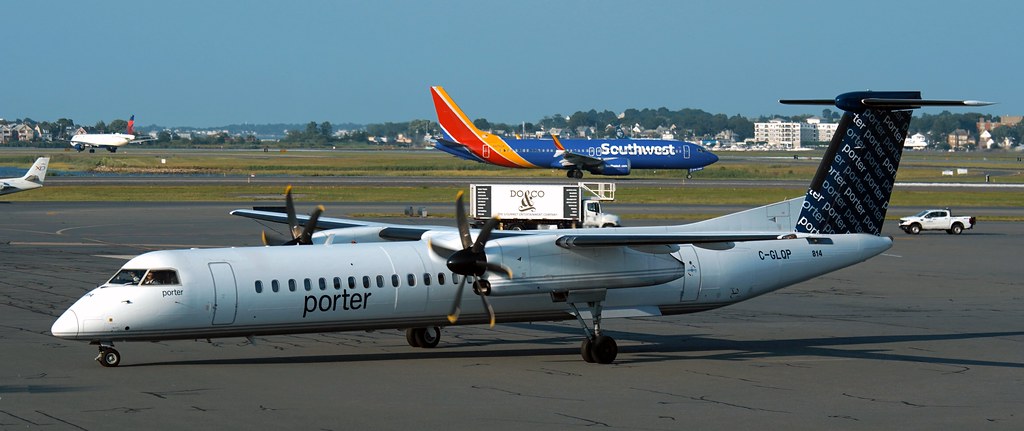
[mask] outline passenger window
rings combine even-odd
[[[437,276],[439,285],[444,285],[445,283],[445,274],[443,273],[439,273]]]
[[[398,275],[397,274],[393,274],[391,277],[393,287],[397,288],[400,284],[400,279]]]
[[[342,285],[341,284],[341,278],[339,277],[334,277],[333,281],[334,285],[334,287],[336,290],[340,290]]]
[[[256,293],[262,293],[263,289],[263,286],[262,281],[258,280],[256,280],[255,283],[255,289]]]
[[[321,277],[320,279],[319,277],[319,287],[321,291],[326,290],[327,287],[325,278]]]
[[[425,286],[429,286],[431,282],[431,277],[429,273],[424,273],[423,276],[424,284]]]
[[[416,283],[416,279],[414,274],[408,274],[407,276],[407,280],[410,287],[415,287]]]
[[[362,279],[363,287],[366,288],[370,288],[370,277],[368,276],[363,276]]]
[[[305,278],[304,281],[304,287],[306,291],[311,291],[312,287],[312,284],[310,279],[309,278]]]
[[[146,271],[142,269],[122,269],[107,282],[111,284],[127,285],[138,284],[141,282],[142,278]]]
[[[349,289],[355,289],[356,287],[356,280],[354,276],[350,276],[349,278],[348,276],[348,285]]]
[[[276,293],[277,292],[279,291],[279,284],[278,280],[275,279],[271,281],[271,285],[272,291]]]
[[[383,275],[377,275],[376,278],[376,284],[378,288],[380,288],[384,287],[384,279]]]
[[[296,291],[296,281],[293,279],[289,279],[288,282],[289,291],[293,291],[292,292]]]

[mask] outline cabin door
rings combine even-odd
[[[237,307],[237,287],[235,277],[232,269],[229,263],[221,262],[208,264],[211,273],[214,289],[214,305],[213,310],[214,312],[212,324],[216,325],[224,325],[233,323],[235,319]]]

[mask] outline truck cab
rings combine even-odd
[[[583,199],[585,204],[583,223],[583,227],[588,228],[617,227],[621,226],[619,216],[612,214],[606,214],[602,212],[601,203],[599,199],[588,197]]]

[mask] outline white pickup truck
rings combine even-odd
[[[972,216],[952,216],[951,212],[947,209],[931,209],[929,210],[924,210],[912,216],[900,218],[900,222],[899,227],[908,234],[918,234],[923,230],[944,230],[949,234],[959,235],[964,229],[972,229],[976,222],[976,218]]]

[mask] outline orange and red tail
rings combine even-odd
[[[131,116],[127,124],[127,128],[126,133],[132,135],[134,135],[134,115],[131,115]]]
[[[431,92],[439,123],[446,140],[454,141],[465,146],[475,155],[485,161],[501,166],[523,168],[534,168],[539,167],[526,160],[504,141],[501,137],[479,130],[440,86],[432,86]]]

